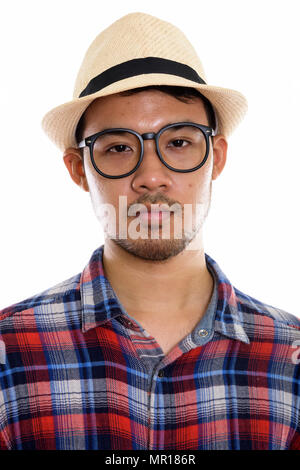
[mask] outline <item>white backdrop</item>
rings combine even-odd
[[[202,0],[178,1],[134,0],[105,2],[98,0],[11,0],[1,3],[0,43],[1,47],[1,113],[1,179],[0,308],[25,299],[81,271],[88,261],[93,250],[103,242],[102,230],[94,215],[89,197],[72,182],[63,163],[62,155],[43,133],[40,124],[43,115],[51,108],[71,99],[76,75],[86,49],[99,32],[121,16],[134,11],[146,12],[171,22],[183,30],[195,47],[204,65],[209,84],[239,89],[249,100],[249,114],[229,141],[228,161],[223,173],[213,186],[213,200],[205,231],[205,251],[214,258],[236,287],[260,300],[284,309],[300,317],[298,296],[299,238],[299,182],[300,174],[298,138],[299,128],[298,118],[300,101],[299,82],[299,0]]]

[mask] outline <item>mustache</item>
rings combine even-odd
[[[128,206],[128,209],[137,204],[167,204],[168,206],[172,206],[174,204],[179,204],[182,208],[182,205],[177,201],[173,199],[168,197],[164,194],[161,192],[159,192],[153,195],[151,194],[144,194],[139,197],[139,198]]]

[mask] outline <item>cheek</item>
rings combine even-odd
[[[117,209],[119,205],[119,196],[128,194],[128,182],[124,181],[126,179],[111,179],[103,177],[96,172],[93,167],[91,169],[90,165],[86,170],[86,175],[89,187],[90,195],[94,208],[96,208],[103,204],[111,204]]]
[[[188,183],[184,192],[184,199],[189,199],[189,202],[196,202],[205,199],[207,195],[210,188],[211,180],[211,172],[206,170],[201,172],[202,168],[194,173],[192,179]]]
[[[196,180],[195,180],[191,182],[193,191],[196,195],[196,198],[199,199],[206,198],[210,193],[211,184],[212,180],[212,175],[213,163],[212,158],[209,158],[204,166],[197,171],[195,172],[197,176],[196,175]]]
[[[118,209],[119,203],[119,190],[115,186],[114,181],[100,176],[92,172],[87,176],[90,192],[90,196],[92,205],[94,212],[104,231],[114,235],[117,225],[118,227],[119,213]]]

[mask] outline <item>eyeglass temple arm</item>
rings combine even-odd
[[[86,141],[86,139],[82,140],[77,146],[77,148],[83,148],[87,146],[87,143],[90,143]]]

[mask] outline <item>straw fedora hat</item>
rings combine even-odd
[[[241,93],[230,89],[213,86],[207,84],[202,64],[197,55],[195,50],[186,37],[178,28],[171,24],[148,14],[142,13],[131,13],[116,21],[98,35],[91,44],[86,53],[78,73],[73,94],[73,100],[54,108],[45,115],[42,121],[42,127],[50,139],[62,150],[77,145],[75,138],[76,127],[81,116],[92,101],[99,97],[118,93],[126,90],[153,85],[165,85],[190,87],[198,90],[210,101],[214,109],[218,125],[218,132],[228,137],[243,118],[247,109],[247,101]]]

